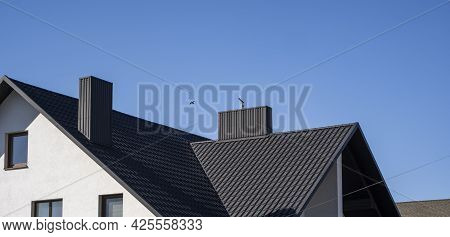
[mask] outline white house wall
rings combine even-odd
[[[99,195],[123,193],[123,216],[154,216],[153,214],[86,154],[47,119],[30,105],[17,93],[12,92],[0,106],[0,212],[0,216],[31,216],[31,201],[54,199],[63,199],[63,216],[98,216]],[[28,169],[4,171],[5,138],[4,133],[28,130]]]

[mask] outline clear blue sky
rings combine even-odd
[[[42,1],[7,0],[12,4],[46,20],[61,28],[131,61],[173,82],[208,83],[256,83],[264,86],[279,81],[316,63],[443,2],[443,0],[349,1],[177,1]],[[311,127],[323,126],[356,121],[360,122],[385,178],[389,177],[450,154],[450,3],[440,9],[409,23],[292,80],[290,84],[311,84],[313,89],[305,108],[305,114]],[[153,77],[0,3],[0,28],[2,32],[0,43],[0,73],[34,85],[77,97],[77,77],[93,74],[114,83],[115,109],[136,115],[136,87],[139,82],[162,83]],[[450,198],[450,158],[389,181],[389,187],[415,200]],[[394,198],[399,201],[410,200],[393,191]],[[274,113],[281,112],[284,108],[275,108]]]

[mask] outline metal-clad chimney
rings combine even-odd
[[[111,124],[112,102],[112,83],[100,79],[93,76],[86,77],[80,78],[79,83],[79,94],[78,117],[78,130],[88,138],[92,142],[101,145],[108,146],[112,144]]]
[[[271,107],[267,106],[260,106],[262,107],[249,108],[219,112],[219,125],[218,140],[234,139],[257,136],[266,135],[272,133],[272,111]]]

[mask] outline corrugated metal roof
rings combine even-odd
[[[235,216],[273,216],[300,215],[303,207],[311,194],[314,190],[317,183],[322,177],[356,128],[356,124],[343,125],[295,132],[278,133],[260,137],[230,140],[199,142],[191,144],[204,169],[218,193],[230,215]]]
[[[10,81],[64,131],[99,162],[114,177],[131,192],[136,194],[142,202],[164,216],[299,216],[330,166],[359,127],[356,123],[329,127],[230,140],[209,141],[205,138],[114,111],[112,115],[112,147],[102,146],[92,143],[77,130],[77,99],[32,86],[15,80]],[[139,133],[138,125],[145,122],[158,132],[148,133]],[[0,88],[0,98],[11,91],[1,83]]]
[[[108,169],[136,193],[162,216],[228,216],[227,212],[192,150],[188,142],[207,140],[205,138],[151,122],[137,119],[138,118],[115,111],[112,114],[112,147],[97,145],[89,141],[77,128],[77,112],[78,100],[74,98],[63,95],[23,83],[15,80],[9,79],[60,126],[90,152]],[[159,129],[160,132],[148,133],[138,133],[138,121],[144,122],[151,125],[153,129]]]

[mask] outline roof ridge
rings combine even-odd
[[[286,134],[290,133],[294,133],[310,131],[321,130],[335,128],[346,127],[350,126],[354,126],[358,125],[358,122],[350,122],[352,123],[347,123],[331,125],[319,127],[302,129],[298,130],[287,131],[281,132],[272,133],[272,135]]]
[[[266,135],[262,135],[249,137],[230,139],[222,140],[209,140],[205,141],[193,142],[191,144],[212,143],[221,143],[232,142],[248,140],[259,139],[263,139],[272,136],[284,135],[288,134],[301,133],[305,132],[322,130],[329,129],[330,129],[353,126],[358,126],[359,122],[352,122],[354,123],[349,123],[339,124],[327,126],[313,128],[297,130],[279,132],[271,133]]]
[[[37,86],[30,84],[17,80],[11,78],[7,76],[5,77],[7,78],[12,81],[12,82],[16,84],[17,83],[23,84],[28,86],[33,87],[36,89],[37,89],[52,93],[62,96],[67,97],[71,99],[78,100],[77,98],[57,92],[50,90]]]

